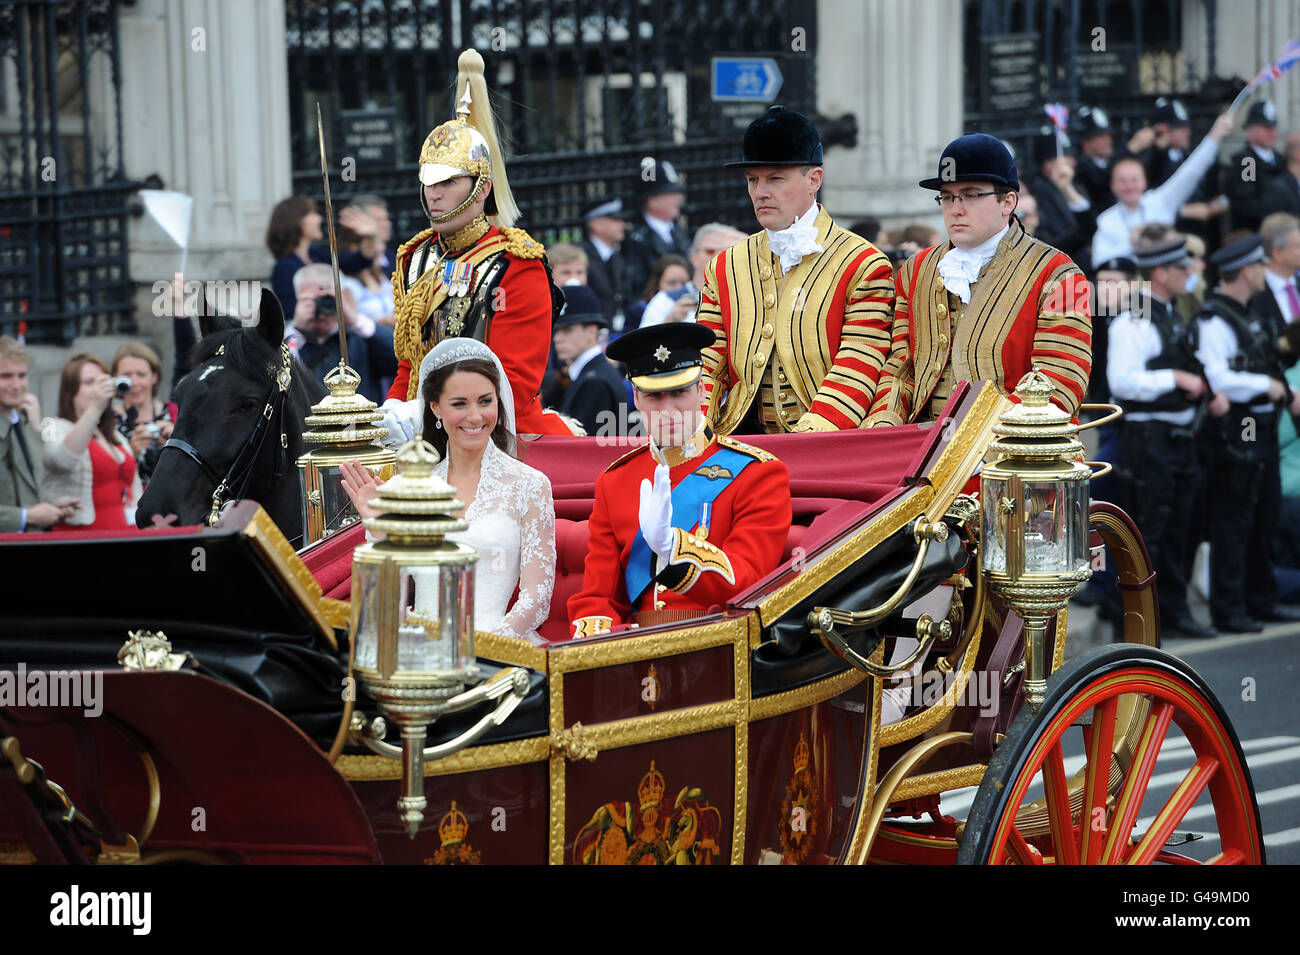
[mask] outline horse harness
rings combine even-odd
[[[219,478],[200,452],[189,443],[181,439],[171,438],[164,444],[163,449],[173,448],[184,453],[195,462],[215,485],[207,524],[216,526],[225,497],[229,493],[231,502],[244,498],[255,467],[260,458],[268,436],[274,428],[279,430],[281,452],[277,456],[277,465],[271,480],[276,481],[284,474],[288,443],[283,424],[284,406],[292,376],[292,357],[287,343],[281,342],[281,364],[256,425],[244,443],[224,476]],[[225,348],[223,344],[214,355],[223,355]]]

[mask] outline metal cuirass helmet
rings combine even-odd
[[[428,211],[423,188],[461,176],[471,176],[475,179],[474,187],[466,199],[453,210],[435,219],[430,217],[431,222],[440,223],[452,220],[479,199],[487,183],[491,181],[491,153],[486,139],[468,120],[471,102],[468,84],[458,104],[457,117],[436,127],[423,142],[419,157],[420,203],[427,216]],[[497,213],[493,196],[489,193],[485,208],[486,214],[491,215]]]

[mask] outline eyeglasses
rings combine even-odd
[[[973,200],[998,194],[996,190],[982,192],[967,192],[959,194],[941,194],[935,197],[935,203],[941,207],[952,207],[959,199],[963,205],[969,204]]]

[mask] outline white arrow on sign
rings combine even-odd
[[[774,99],[782,84],[784,78],[773,60],[765,58],[762,62],[763,68],[767,81],[762,94],[765,100],[770,101]]]

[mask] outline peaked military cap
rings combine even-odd
[[[1264,261],[1266,257],[1263,250],[1261,237],[1252,234],[1241,238],[1224,246],[1209,257],[1209,264],[1215,267],[1220,273],[1238,270],[1249,264]]]
[[[1171,265],[1180,266],[1187,266],[1191,264],[1192,258],[1186,247],[1186,236],[1177,237],[1149,244],[1134,246],[1134,259],[1138,268],[1152,268]]]
[[[1137,272],[1138,266],[1134,258],[1127,256],[1119,256],[1103,261],[1095,266],[1095,272],[1099,273],[1103,271],[1116,271],[1131,275]]]
[[[1094,136],[1112,131],[1107,114],[1099,107],[1084,106],[1074,114],[1072,125],[1076,136],[1082,140],[1086,140]]]
[[[637,186],[637,198],[639,202],[661,194],[673,192],[681,193],[685,191],[681,179],[671,162],[665,160],[651,159],[642,163]]]
[[[724,164],[726,168],[757,166],[823,166],[823,147],[819,133],[810,120],[802,114],[775,104],[749,125],[742,139],[742,160]]]
[[[628,332],[609,345],[605,353],[609,359],[624,363],[627,367],[627,375],[637,389],[643,392],[659,392],[679,389],[695,383],[701,376],[703,363],[702,350],[715,342],[713,330],[694,322],[661,324]]]
[[[583,219],[587,221],[597,217],[628,218],[628,213],[620,197],[604,196],[594,202],[583,214]]]

